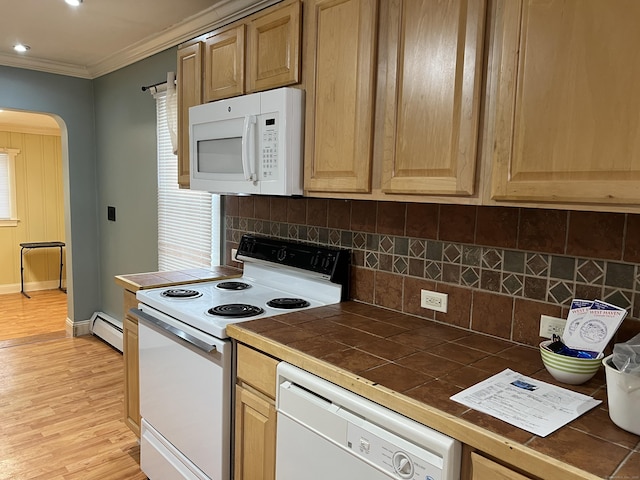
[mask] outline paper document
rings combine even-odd
[[[590,351],[599,353],[603,351],[617,330],[627,314],[627,310],[599,300],[591,302],[580,300],[574,300],[569,313],[562,338],[563,343],[573,349]]]
[[[545,437],[602,402],[591,397],[566,389],[524,376],[507,368],[502,372],[491,377],[451,397],[454,401],[495,417],[539,436]]]

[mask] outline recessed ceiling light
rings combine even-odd
[[[82,0],[65,0],[66,3],[72,6],[79,6],[82,2]]]
[[[13,47],[16,52],[23,53],[29,50],[31,48],[27,45],[23,44],[18,43],[20,44],[13,45],[15,46]]]

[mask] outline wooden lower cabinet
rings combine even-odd
[[[136,306],[135,294],[125,289],[124,298],[125,314],[123,324],[123,346],[124,376],[125,380],[124,387],[124,420],[126,425],[140,438],[140,425],[141,419],[140,414],[139,391],[139,360],[138,337],[138,324],[137,319],[127,313],[129,309]]]
[[[235,451],[235,480],[246,479],[246,480],[255,479],[274,480],[275,476],[276,411],[274,401],[263,397],[246,388],[236,385],[236,428]]]
[[[531,480],[531,478],[516,472],[507,467],[493,461],[478,454],[473,451],[470,455],[469,470],[468,475],[463,476],[470,480]]]
[[[239,344],[237,356],[237,377],[235,409],[235,429],[234,480],[275,480],[276,430],[276,413],[275,402],[276,380],[276,368],[278,360]]]

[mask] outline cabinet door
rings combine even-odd
[[[633,0],[506,0],[498,4],[499,27],[495,54],[499,60],[496,67],[497,89],[492,189],[492,199],[621,204],[640,204],[640,91],[637,87],[640,76],[640,60],[637,47],[640,43],[640,2]]]
[[[305,28],[308,41],[307,55],[308,63],[305,138],[305,190],[331,192],[369,192],[371,188],[371,172],[376,69],[377,23],[378,0],[311,0],[306,11]]]
[[[255,19],[249,24],[247,33],[248,43],[248,92],[254,92],[299,83],[300,79],[300,63],[301,5],[298,1]]]
[[[529,478],[501,465],[483,457],[475,453],[471,453],[471,480],[530,480]]]
[[[206,39],[205,68],[205,102],[241,95],[245,93],[245,25],[243,24],[218,33]]]
[[[273,480],[275,476],[276,413],[274,402],[261,397],[245,388],[236,386],[236,420],[235,461],[234,480]]]
[[[381,186],[384,193],[469,195],[474,194],[481,90],[485,16],[485,0],[424,1],[398,0],[390,3],[388,23],[387,53],[388,57],[385,99],[383,164]]]
[[[139,365],[138,332],[138,324],[136,319],[130,315],[126,315],[123,324],[123,355],[125,371],[124,410],[125,424],[140,438],[140,416],[139,393]]]
[[[188,188],[190,184],[189,137],[189,108],[202,103],[202,43],[200,42],[178,50],[177,72],[178,118],[178,182],[180,187]]]

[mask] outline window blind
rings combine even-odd
[[[161,271],[220,265],[220,197],[209,193],[187,190],[178,188],[178,170],[177,157],[173,152],[167,120],[167,97],[165,92],[156,94],[157,116],[158,184],[158,267]]]

